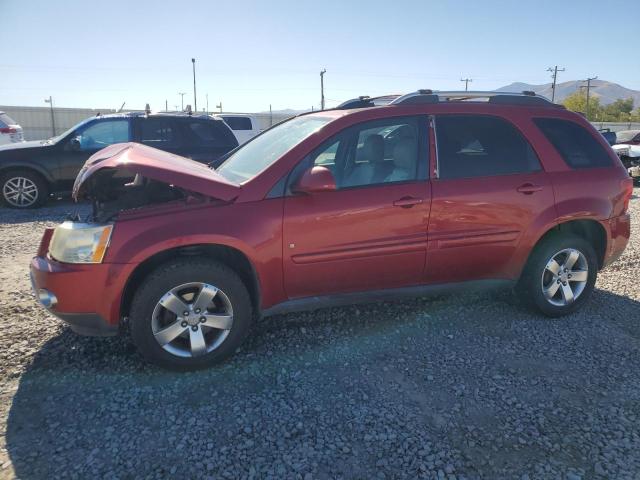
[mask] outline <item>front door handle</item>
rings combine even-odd
[[[533,183],[525,183],[517,188],[516,190],[520,193],[527,195],[530,195],[534,193],[542,190],[543,188],[542,186],[531,184]]]
[[[397,200],[393,202],[393,205],[396,206],[404,208],[410,208],[414,206],[415,205],[420,204],[424,201],[423,200],[422,198],[410,197],[404,197],[402,198]]]

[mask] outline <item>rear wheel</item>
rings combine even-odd
[[[135,344],[146,359],[162,367],[177,370],[189,370],[203,368],[220,362],[231,355],[248,335],[251,325],[252,313],[251,300],[245,285],[234,271],[222,264],[208,259],[189,258],[173,261],[160,267],[146,279],[134,296],[130,314],[131,333]]]
[[[518,294],[524,302],[548,316],[555,317],[565,315],[576,311],[587,301],[593,290],[597,276],[598,264],[595,251],[589,242],[581,237],[573,235],[555,234],[541,241],[532,254],[529,260],[517,287]]]
[[[28,170],[12,170],[0,176],[0,186],[2,194],[2,203],[10,207],[24,209],[38,207],[45,203],[49,192],[47,182],[38,173]]]

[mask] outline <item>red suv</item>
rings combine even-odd
[[[41,303],[80,334],[113,335],[128,328],[140,352],[153,363],[178,370],[209,366],[232,354],[249,333],[253,322],[269,315],[325,306],[484,286],[514,286],[526,303],[549,316],[561,316],[584,306],[592,292],[598,271],[620,257],[630,237],[630,220],[627,210],[632,191],[631,179],[606,141],[584,118],[527,91],[520,94],[420,91],[395,98],[384,106],[364,96],[335,109],[301,115],[273,127],[232,152],[217,170],[178,156],[138,144],[116,144],[102,150],[89,159],[75,180],[74,198],[90,198],[94,209],[88,219],[68,221],[46,232],[31,268],[33,287]]]

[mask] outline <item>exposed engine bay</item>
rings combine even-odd
[[[120,211],[132,210],[151,205],[165,203],[185,198],[191,194],[184,190],[161,181],[145,178],[138,174],[132,176],[124,171],[113,169],[104,169],[89,179],[84,197],[92,202],[92,212],[90,220],[94,222],[106,222],[112,220]]]

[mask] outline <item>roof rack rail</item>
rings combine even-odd
[[[360,108],[364,108],[385,105],[390,104],[394,100],[401,96],[397,94],[388,94],[374,97],[366,96],[366,95],[345,101],[332,109],[338,110]]]
[[[424,89],[401,96],[390,102],[390,105],[404,105],[413,104],[436,103],[443,101],[450,102],[458,102],[477,99],[487,99],[488,103],[515,105],[544,106],[562,106],[554,104],[548,99],[531,91],[515,92],[475,91],[436,91]]]

